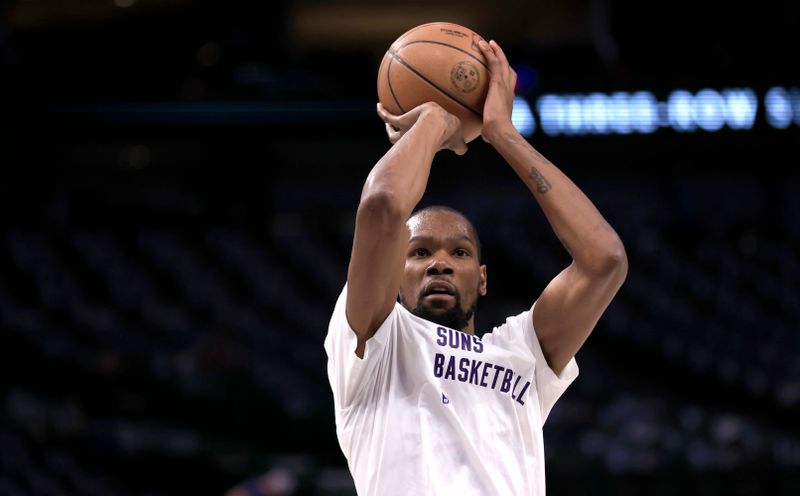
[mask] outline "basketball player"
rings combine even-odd
[[[442,149],[466,152],[459,120],[434,103],[424,104],[398,117],[378,108],[393,146],[376,164],[365,181],[358,209],[348,279],[334,309],[325,343],[329,378],[334,395],[337,436],[360,495],[503,495],[545,495],[545,482],[542,426],[555,402],[578,374],[575,355],[622,284],[627,272],[627,259],[620,238],[575,184],[523,139],[510,122],[516,77],[498,43],[479,43],[489,63],[491,80],[483,116],[482,137],[506,160],[534,196],[573,261],[547,285],[530,309],[512,317],[480,338],[473,333],[477,298],[487,293],[487,269],[481,264],[479,238],[470,222],[456,211],[442,206],[411,213],[423,196],[434,155]]]

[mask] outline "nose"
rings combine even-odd
[[[430,275],[453,274],[453,269],[446,256],[439,255],[433,257],[430,264],[426,270],[426,274]]]

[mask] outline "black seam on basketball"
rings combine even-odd
[[[469,52],[465,50],[450,44],[442,42],[431,40],[416,40],[407,43],[398,47],[398,50],[415,43],[428,43],[435,44],[452,48],[465,54],[472,58],[477,62],[481,64],[488,72],[488,65],[479,58]]]
[[[407,113],[403,107],[400,103],[394,91],[390,75],[391,73],[390,68],[391,70],[391,65],[394,59],[394,56],[391,56],[388,64],[386,70],[386,77],[389,89],[392,97],[400,110],[401,114]]]
[[[409,30],[398,38],[396,41],[398,42],[417,31],[423,28],[436,24],[442,24],[442,22],[431,22],[429,23],[423,24]]]
[[[398,61],[402,65],[415,74],[434,88],[455,102],[481,118],[482,118],[482,114],[451,95],[438,85],[426,77],[404,61],[396,52],[390,50],[389,53],[392,58]]]

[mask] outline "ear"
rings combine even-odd
[[[487,293],[487,269],[486,265],[480,265],[480,273],[479,294],[484,297]]]

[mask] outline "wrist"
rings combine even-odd
[[[426,132],[429,136],[435,136],[438,150],[443,148],[449,139],[452,133],[453,121],[454,117],[438,105],[432,103],[425,105],[417,122],[425,128]]]
[[[497,125],[484,127],[482,134],[485,140],[495,146],[502,146],[505,144],[516,144],[524,139],[511,122],[501,125]]]
[[[430,121],[432,120],[441,123],[445,123],[446,119],[445,118],[447,114],[443,108],[437,104],[432,102],[428,102],[421,106],[420,116],[418,120],[423,121]]]

